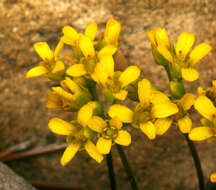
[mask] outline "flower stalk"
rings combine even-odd
[[[203,173],[200,160],[198,153],[194,144],[188,137],[188,134],[183,134],[186,140],[191,153],[191,155],[193,159],[197,174],[199,185],[199,189],[201,190],[205,190],[205,186]],[[172,77],[171,77],[169,68],[167,67],[165,67],[165,71],[166,70],[170,83],[172,81]],[[183,85],[182,81],[180,81],[182,84]]]
[[[193,142],[188,138],[188,134],[184,134],[184,136],[186,140],[188,145],[191,152],[191,154],[193,158],[194,163],[197,173],[197,175],[199,183],[199,189],[201,190],[205,190],[204,176],[203,175],[201,164],[198,153],[197,152],[196,148]]]
[[[124,152],[123,147],[117,144],[116,145],[117,149],[123,165],[127,174],[132,190],[138,190],[138,187],[135,179],[131,169],[130,165]]]
[[[106,155],[107,164],[108,170],[109,175],[110,183],[111,190],[116,190],[116,185],[115,174],[113,164],[112,158],[112,154],[110,151],[110,153]]]

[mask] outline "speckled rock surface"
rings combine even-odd
[[[56,116],[70,120],[73,116],[64,113],[46,110],[45,104],[51,83],[43,78],[38,78],[26,80],[25,75],[27,70],[37,65],[40,59],[33,49],[33,43],[46,40],[53,49],[61,35],[61,28],[65,25],[71,25],[79,31],[83,30],[89,22],[96,21],[99,25],[99,32],[103,29],[108,18],[112,16],[119,20],[122,25],[122,30],[120,40],[120,48],[130,64],[138,65],[142,70],[142,74],[154,84],[165,90],[168,82],[165,73],[162,68],[154,63],[152,58],[150,45],[145,32],[156,27],[165,27],[172,40],[176,41],[179,34],[184,31],[194,32],[197,44],[204,41],[214,46],[212,52],[198,64],[200,72],[200,79],[193,83],[185,83],[188,92],[195,92],[199,85],[205,86],[210,85],[211,81],[216,78],[216,1],[211,0],[103,0],[6,0],[0,0],[0,7],[0,135],[0,150],[19,142],[30,139],[34,140],[35,146],[63,142],[65,138],[53,134],[49,131],[47,125],[49,118]],[[196,175],[192,159],[184,138],[176,128],[172,127],[165,135],[151,142],[144,135],[132,129],[132,145],[126,148],[126,152],[131,164],[140,189],[147,190],[187,190],[198,189]],[[8,163],[14,170],[28,180],[37,181],[52,181],[64,183],[77,183],[84,184],[88,189],[101,190],[109,190],[109,184],[105,160],[99,165],[84,152],[80,152],[67,167],[61,167],[59,161],[62,152],[49,154]],[[196,143],[203,165],[206,182],[211,172],[216,170],[215,157],[216,159],[215,143],[200,142]],[[131,189],[115,148],[113,150],[116,175],[118,187],[127,190]],[[194,126],[199,125],[200,117],[193,113]]]
[[[16,174],[9,168],[4,164],[0,162],[0,189],[3,190],[37,190],[34,188],[21,177]]]

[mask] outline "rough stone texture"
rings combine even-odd
[[[34,188],[21,177],[16,174],[9,168],[4,164],[0,162],[0,189],[3,190],[37,190]]]
[[[165,27],[172,40],[176,41],[179,34],[184,31],[194,32],[197,44],[204,41],[210,43],[213,47],[212,52],[198,64],[200,72],[200,79],[193,83],[185,83],[188,92],[195,92],[199,85],[205,86],[209,85],[216,75],[216,56],[215,52],[216,42],[216,1],[211,0],[100,0],[24,0],[0,0],[0,7],[0,135],[0,148],[3,149],[9,146],[28,139],[34,140],[36,145],[64,142],[64,138],[53,134],[48,130],[47,125],[49,118],[57,115],[62,118],[72,119],[71,115],[60,112],[48,111],[44,106],[51,82],[43,78],[39,78],[28,80],[24,78],[27,70],[36,65],[40,59],[33,50],[33,43],[40,41],[47,41],[53,49],[61,35],[61,28],[65,25],[71,25],[79,31],[83,31],[88,22],[95,21],[99,24],[100,31],[104,28],[106,20],[112,16],[121,22],[122,26],[120,41],[120,48],[130,64],[137,64],[142,70],[142,74],[154,84],[165,90],[168,82],[165,73],[162,68],[154,63],[151,54],[150,44],[147,38],[146,32],[156,27]],[[126,148],[126,152],[129,158],[136,178],[139,184],[140,189],[162,190],[167,189],[186,190],[198,189],[196,175],[187,145],[183,137],[176,128],[172,127],[165,135],[150,142],[144,135],[132,129],[132,145]],[[67,167],[61,167],[59,163],[61,152],[40,156],[8,163],[15,171],[29,180],[35,181],[42,180],[66,183],[81,183],[86,185],[87,189],[109,189],[109,182],[107,177],[106,161],[99,165],[84,152],[80,152]],[[199,151],[205,174],[206,181],[208,180],[210,173],[216,169],[215,159],[216,155],[214,143],[201,142],[196,144]],[[114,147],[113,151],[116,175],[118,187],[126,190],[130,189],[124,170]],[[198,125],[200,117],[193,113],[194,126]]]

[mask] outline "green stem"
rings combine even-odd
[[[137,185],[134,177],[129,163],[127,159],[123,149],[121,145],[120,147],[120,145],[116,144],[117,149],[123,165],[127,174],[127,175],[129,179],[129,181],[133,190],[138,190],[138,186]]]
[[[116,183],[114,169],[112,159],[112,154],[110,150],[110,153],[106,155],[107,164],[109,176],[111,190],[116,190]],[[91,81],[89,84],[89,91],[91,92],[93,99],[93,100],[98,101],[98,95],[96,87],[96,83]],[[103,117],[105,117],[104,115],[103,113]]]
[[[89,83],[89,88],[88,88],[93,98],[93,100],[98,101],[98,95],[96,87],[96,83],[92,81],[90,82]]]
[[[191,152],[195,166],[196,167],[197,175],[199,182],[199,189],[201,190],[205,190],[204,178],[202,170],[201,164],[198,153],[197,152],[196,148],[193,142],[189,139],[187,134],[184,134],[184,136],[187,142]]]
[[[205,190],[205,186],[203,173],[200,160],[195,146],[193,142],[188,138],[188,134],[184,134],[184,136],[186,140],[188,145],[191,152],[192,158],[193,156],[194,163],[197,173],[197,175],[199,183],[199,189],[201,190]],[[172,78],[170,72],[169,67],[165,67],[165,69],[167,73],[169,80],[170,81],[172,81]],[[182,82],[181,80],[178,82]]]
[[[166,66],[164,66],[165,69],[167,73],[167,75],[169,79],[169,81],[172,81],[172,78],[169,67],[167,64]]]
[[[110,183],[111,190],[116,190],[116,186],[115,175],[113,165],[112,158],[112,154],[110,150],[110,153],[106,155],[107,164],[108,170],[109,175]]]

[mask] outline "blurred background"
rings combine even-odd
[[[60,38],[62,26],[70,25],[82,32],[89,22],[95,21],[99,26],[99,31],[103,30],[108,19],[112,16],[121,23],[122,29],[119,42],[121,51],[125,56],[129,64],[135,64],[142,69],[143,76],[147,78],[154,84],[165,90],[167,87],[168,81],[163,69],[154,63],[151,53],[151,47],[147,37],[147,31],[159,27],[165,27],[171,39],[175,42],[182,31],[194,32],[196,39],[196,44],[206,42],[213,46],[213,50],[199,63],[200,79],[193,83],[185,83],[188,92],[196,92],[197,87],[201,85],[205,87],[210,85],[212,80],[216,78],[216,0],[210,0],[89,0],[0,0],[0,135],[0,147],[1,151],[11,146],[27,140],[32,140],[35,147],[65,142],[65,138],[52,134],[47,127],[48,122],[51,117],[57,116],[71,120],[73,116],[60,112],[46,110],[45,105],[51,83],[43,77],[25,80],[26,71],[39,63],[40,59],[33,49],[33,43],[45,40],[53,49]],[[153,141],[148,140],[146,136],[136,131],[132,131],[132,145],[124,149],[127,155],[140,188],[144,190],[169,190],[198,189],[196,173],[190,153],[183,135],[173,126],[167,133]],[[86,189],[109,190],[109,183],[105,159],[100,165],[89,157],[86,152],[79,152],[67,167],[62,167],[59,161],[63,150],[58,152],[46,154],[25,159],[13,161],[7,163],[13,170],[29,181],[47,181],[68,184],[84,184]],[[202,162],[206,183],[211,172],[216,171],[216,159],[215,143],[200,142],[196,144]],[[117,183],[119,189],[130,190],[130,185],[114,146],[113,148],[114,160]],[[194,127],[199,125],[199,116],[193,114]]]

